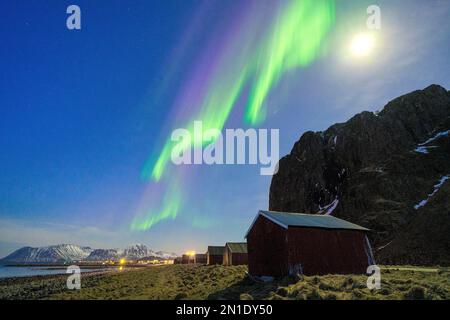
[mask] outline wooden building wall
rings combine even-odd
[[[207,253],[207,264],[210,265],[223,264],[223,254],[221,255],[215,255]]]
[[[223,257],[223,265],[231,265],[231,253],[230,249],[226,246],[225,247]]]
[[[265,218],[260,215],[256,220],[252,228],[247,236],[248,258],[249,273],[256,276],[283,276],[288,268],[288,260],[286,240],[286,230],[278,225]]]
[[[260,215],[247,236],[249,273],[256,276],[273,276],[278,277],[300,272],[306,275],[337,274],[360,274],[365,273],[368,265],[368,257],[366,251],[365,233],[359,231],[349,230],[333,230],[316,228],[292,227],[286,229]]]
[[[190,257],[188,255],[184,254],[182,256],[181,263],[184,264],[189,264],[190,260]]]
[[[226,265],[244,265],[248,264],[248,254],[246,253],[233,253],[226,245],[223,257],[223,264]]]
[[[343,230],[312,228],[290,227],[287,232],[288,244],[288,272],[293,273],[297,273],[301,265],[302,273],[306,275],[341,274],[362,274],[366,272],[368,265],[368,258],[365,247],[365,233],[353,230]]]
[[[206,254],[196,254],[195,257],[195,262],[198,264],[206,264],[207,260]]]
[[[232,253],[231,259],[231,265],[244,265],[248,264],[248,254],[246,253]]]

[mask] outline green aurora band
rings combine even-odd
[[[333,0],[290,0],[276,13],[268,29],[261,34],[260,29],[249,23],[245,25],[229,46],[226,46],[218,65],[204,95],[200,108],[187,122],[186,128],[194,138],[193,129],[193,121],[197,120],[202,121],[204,131],[211,129],[222,130],[234,106],[246,87],[250,87],[249,100],[246,107],[244,118],[245,123],[255,126],[263,122],[266,117],[266,110],[264,102],[271,90],[285,73],[296,68],[306,67],[316,59],[326,36],[334,24],[335,20],[335,5]],[[141,219],[136,218],[132,221],[131,230],[147,230],[160,221],[166,219],[175,219],[182,204],[181,190],[177,189],[177,176],[173,174],[165,175],[166,168],[170,160],[173,147],[178,144],[168,137],[160,153],[148,160],[141,173],[141,177],[145,180],[151,180],[158,184],[164,174],[166,179],[170,180],[165,195],[162,200],[162,208],[154,212],[149,212]],[[215,139],[202,139],[193,141],[194,147],[203,147],[212,143]],[[185,145],[185,149],[192,147]]]
[[[163,198],[162,204],[162,208],[158,212],[158,214],[154,214],[151,212],[147,212],[145,219],[140,219],[137,217],[134,218],[131,224],[131,230],[142,231],[150,229],[154,225],[159,222],[163,220],[170,219],[174,220],[176,218],[181,202],[181,193],[179,189],[175,179],[171,179],[170,183],[165,194]]]

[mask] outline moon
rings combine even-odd
[[[366,57],[370,55],[373,51],[375,46],[375,38],[372,34],[368,33],[362,33],[355,35],[352,40],[350,46],[350,52],[354,57],[359,58]]]

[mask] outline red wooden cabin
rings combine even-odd
[[[278,277],[293,274],[317,275],[330,274],[365,274],[369,265],[375,264],[371,247],[366,234],[369,230],[350,222],[327,215],[318,215],[264,211],[260,211],[254,220],[246,235],[248,248],[248,261],[250,274],[257,276],[271,276]]]
[[[195,254],[195,263],[200,264],[206,264],[207,261],[206,254]]]
[[[224,246],[208,246],[207,252],[206,253],[207,263],[208,265],[221,264],[223,263],[223,260]]]
[[[223,257],[223,264],[226,265],[246,265],[248,262],[247,243],[243,243],[227,242],[225,246]]]

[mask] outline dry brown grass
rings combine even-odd
[[[0,299],[289,299],[293,300],[318,299],[450,299],[450,271],[446,268],[438,268],[396,267],[382,268],[382,285],[380,290],[369,290],[366,286],[367,277],[363,275],[331,275],[311,277],[289,277],[268,283],[258,283],[251,280],[246,274],[247,268],[243,266],[228,267],[217,266],[173,265],[147,268],[125,272],[82,277],[82,290],[69,291],[66,287],[66,276],[41,278],[21,279],[0,282]]]

